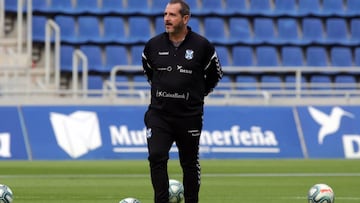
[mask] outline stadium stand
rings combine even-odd
[[[84,44],[88,44],[101,43],[102,40],[100,28],[100,24],[99,19],[95,16],[80,16],[77,18],[78,28],[78,33],[77,38]]]
[[[294,96],[300,92],[296,91],[282,93],[286,90],[304,90],[300,96],[307,94],[305,90],[318,91],[336,91],[341,90],[344,96],[349,92],[359,91],[360,61],[360,4],[357,0],[195,0],[187,0],[192,10],[192,17],[189,24],[193,30],[205,36],[215,45],[225,72],[224,84],[217,94],[224,94],[237,97],[242,90],[255,91],[247,96],[262,95],[261,90],[277,96]],[[70,89],[69,74],[72,70],[74,57],[83,60],[82,56],[75,54],[77,50],[85,54],[89,63],[89,90],[107,88],[115,91],[123,88],[127,85],[118,88],[108,80],[112,76],[121,78],[122,84],[128,82],[145,84],[138,76],[142,74],[141,67],[141,53],[145,42],[151,37],[164,31],[163,12],[167,0],[25,0],[25,4],[20,10],[25,14],[27,3],[32,2],[31,42],[33,43],[33,56],[36,49],[40,50],[43,57],[30,65],[31,71],[43,72],[43,77],[54,77],[56,71],[53,66],[56,61],[56,36],[50,36],[51,52],[46,52],[47,28],[57,32],[56,26],[49,26],[48,22],[53,21],[59,28],[59,55],[60,73],[66,73],[61,83],[67,83],[66,87]],[[0,40],[17,37],[17,0],[4,0],[5,6],[3,11],[6,15],[5,31]],[[315,102],[318,98],[313,95],[323,95],[310,93]],[[14,45],[12,50],[19,50],[18,45]],[[8,60],[3,57],[0,66]],[[241,84],[246,82],[245,88]]]
[[[296,19],[290,18],[279,18],[277,21],[277,25],[278,39],[277,39],[280,43],[285,44],[294,44],[298,45],[305,44],[302,40],[300,40],[297,22]]]
[[[80,48],[81,51],[87,56],[88,60],[88,67],[90,72],[94,71],[95,72],[102,72],[104,69],[103,59],[102,55],[102,51],[100,47],[95,45],[81,45]]]
[[[351,41],[352,41],[356,44],[359,44],[360,40],[360,18],[355,18],[351,19],[350,25],[350,29]]]
[[[339,18],[330,18],[326,19],[326,41],[331,44],[338,44],[342,45],[349,44],[348,33],[349,33],[347,24],[345,19]]]
[[[102,4],[101,9],[104,14],[109,15],[113,15],[121,13],[125,13],[126,9],[124,7],[123,1],[121,0],[105,0],[107,1],[102,1]]]
[[[275,12],[277,16],[281,16],[285,17],[287,16],[292,17],[296,16],[297,12],[297,4],[296,0],[275,0],[274,5],[275,5],[274,12]]]
[[[297,15],[300,16],[309,16],[314,15],[316,16],[320,14],[321,10],[320,0],[300,0],[302,1],[298,1],[298,10]]]
[[[247,0],[226,0],[225,8],[226,12],[225,16],[234,16],[246,14],[249,14],[247,2]]]
[[[311,66],[313,67],[315,66],[320,68],[321,67],[326,68],[324,67],[328,67],[329,63],[328,62],[328,58],[326,49],[324,47],[316,46],[311,46],[306,49],[306,54],[307,66]]]
[[[321,19],[312,17],[308,18],[307,17],[302,20],[302,24],[303,36],[302,40],[309,43],[319,43],[321,44],[326,42],[325,37],[325,31],[323,23]]]
[[[33,27],[32,31],[32,36],[33,42],[43,42],[45,39],[45,27],[47,19],[45,16],[33,16],[32,21]]]
[[[353,66],[353,60],[351,48],[345,47],[333,47],[331,50],[331,62],[332,66],[339,67],[348,67]]]
[[[275,47],[269,46],[260,46],[256,48],[256,50],[257,66],[262,66],[266,67],[275,66],[275,67],[279,66],[278,57],[277,51]]]
[[[355,49],[355,66],[358,67],[360,66],[360,48],[359,47]]]
[[[281,48],[281,53],[282,65],[286,67],[292,67],[297,66],[301,67],[304,66],[304,59],[303,52],[301,48],[296,46],[285,46]]]
[[[345,6],[343,2],[343,0],[323,0],[322,11],[323,14],[326,15],[335,15],[344,16],[345,14]]]
[[[149,1],[137,0],[129,0],[131,1],[127,1],[127,3],[126,12],[131,15],[150,15],[151,13],[151,7],[149,3]]]
[[[127,41],[130,43],[137,44],[142,43],[142,44],[146,42],[152,35],[151,24],[149,18],[148,18],[144,16],[130,16],[128,20],[129,31],[127,37]]]
[[[76,3],[75,9],[77,13],[78,13],[81,15],[97,15],[102,14],[102,10],[98,3],[98,0],[77,0]]]
[[[250,5],[249,7],[252,14],[255,15],[271,16],[273,13],[272,5],[271,4],[271,0],[250,0]]]
[[[62,43],[69,44],[73,44],[82,43],[78,37],[77,31],[76,20],[74,17],[70,16],[61,15],[57,15],[54,19],[57,24],[59,25],[60,29],[61,39]]]
[[[62,45],[60,50],[60,54],[61,58],[60,59],[61,64],[61,69],[62,71],[66,71],[68,72],[72,71],[72,60],[74,49],[74,47],[70,45]]]
[[[224,7],[221,0],[202,0],[202,4],[201,9],[202,9],[202,13],[208,15],[223,15],[226,11],[225,12]]]
[[[251,67],[255,65],[254,59],[254,55],[253,48],[249,46],[234,46],[232,51],[233,65],[234,66],[238,66]]]
[[[211,41],[216,44],[223,44],[223,45],[227,43],[226,25],[223,19],[219,17],[209,17],[204,19],[204,33],[207,38]],[[219,28],[223,28],[224,29],[219,29]]]
[[[127,51],[125,46],[113,45],[107,45],[105,48],[105,62],[104,71],[109,72],[111,72],[111,70],[114,66],[123,65],[127,65],[129,64],[129,60],[127,55]]]
[[[113,16],[105,16],[103,19],[103,37],[102,41],[106,44],[126,44],[127,40],[127,35],[125,27],[126,23],[125,19]]]
[[[357,0],[346,0],[346,6],[347,10],[345,15],[347,16],[354,17],[359,17],[360,4],[359,3]]]
[[[276,38],[275,28],[273,20],[270,18],[266,18],[260,17],[262,18],[255,18],[253,24],[254,22],[254,39],[255,41],[260,43],[275,44],[277,43]]]

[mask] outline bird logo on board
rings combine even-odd
[[[321,111],[315,108],[310,106],[309,108],[308,106],[308,110],[313,119],[321,126],[318,133],[318,143],[322,145],[325,137],[334,133],[338,131],[340,127],[341,119],[344,116],[351,117],[349,118],[354,118],[354,115],[346,111],[339,107],[334,107],[331,112],[330,115],[328,115]]]
[[[187,49],[185,53],[185,58],[188,60],[194,59],[193,58],[194,51],[192,50]]]

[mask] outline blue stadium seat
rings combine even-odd
[[[163,16],[158,16],[160,17],[156,17],[154,22],[155,28],[155,33],[158,34],[165,32],[164,20]],[[191,20],[193,20],[192,18]]]
[[[312,75],[310,79],[310,89],[315,90],[331,90],[332,88],[332,84],[331,77],[327,75]],[[322,95],[320,96],[324,96],[326,95]]]
[[[126,13],[126,9],[124,9],[123,0],[104,0],[106,1],[102,1],[102,8],[101,8],[103,13],[105,14],[105,13],[109,15],[114,14],[122,14]]]
[[[192,16],[201,16],[202,14],[201,6],[198,1],[199,0],[186,0],[186,1],[189,6],[190,7]],[[166,0],[164,1],[168,2]]]
[[[202,5],[201,10],[202,8],[202,14],[205,15],[223,15],[225,11],[224,10],[222,3],[222,0],[202,0]]]
[[[310,43],[323,43],[325,42],[324,37],[325,37],[324,34],[325,33],[323,25],[321,19],[317,18],[304,18],[302,22],[302,26],[303,36],[302,40],[306,40],[303,42]]]
[[[287,90],[295,90],[297,87],[296,86],[298,82],[301,86],[300,90],[301,89],[302,90],[306,89],[306,78],[303,76],[300,77],[300,81],[296,81],[298,80],[297,79],[295,75],[286,75],[284,79],[284,83],[286,91]]]
[[[33,16],[32,19],[32,36],[33,42],[41,42],[39,43],[45,42],[45,30],[47,19],[45,16]]]
[[[33,15],[38,15],[39,13],[39,15],[48,13],[48,12],[50,5],[49,5],[47,0],[33,0],[32,3]],[[13,2],[18,2],[14,0],[13,0]]]
[[[358,47],[359,48],[355,48],[355,54],[354,52],[355,56],[353,57],[355,57],[355,61],[353,62],[355,62],[355,66],[360,66],[360,48]]]
[[[104,83],[102,76],[96,75],[89,75],[88,78],[88,89],[91,90],[102,90],[103,88],[103,81]],[[92,93],[88,96],[101,96],[101,92],[97,93]]]
[[[236,66],[254,66],[254,55],[252,47],[248,46],[234,46],[232,50],[232,55],[233,65]]]
[[[332,43],[344,45],[349,45],[350,43],[348,36],[349,31],[348,29],[346,20],[343,18],[329,18],[327,19],[326,20],[326,28],[327,38],[326,36],[327,43]]]
[[[260,46],[256,48],[256,52],[257,66],[279,66],[277,51],[275,47],[271,46]]]
[[[50,13],[57,15],[77,15],[79,14],[74,7],[72,3],[72,0],[53,0],[52,2],[51,0],[51,5],[48,10],[49,10]]]
[[[125,27],[125,23],[124,18],[119,17],[115,16],[105,16],[103,19],[103,32],[104,30],[103,37],[103,41],[109,43],[116,43],[123,44],[127,42],[126,35]]]
[[[218,56],[220,63],[223,66],[229,66],[230,64],[229,59],[229,55],[228,50],[226,46],[216,46],[215,49],[216,47],[216,52]]]
[[[127,90],[129,89],[129,85],[130,85],[128,76],[124,75],[117,75],[115,79],[117,84],[116,87],[117,89],[122,90]]]
[[[200,34],[203,34],[202,30],[201,32],[201,27],[200,25],[201,23],[199,18],[197,17],[192,16],[189,22],[188,21],[188,26],[190,26],[192,30],[192,31],[196,32]]]
[[[105,48],[105,70],[109,71],[110,72],[113,67],[117,65],[125,65],[129,64],[129,62],[126,47],[124,46],[111,45],[107,45]]]
[[[324,47],[313,46],[306,48],[306,56],[307,66],[312,66],[325,67],[329,65],[328,62],[328,58],[326,50]]]
[[[247,6],[247,0],[226,0],[225,9],[227,15],[229,16],[233,16],[237,14],[249,14],[249,10]]]
[[[347,1],[346,8],[347,6],[346,15],[348,16],[359,17],[360,5],[358,0],[347,0],[346,3]]]
[[[102,10],[98,4],[98,0],[76,0],[76,4],[75,8],[76,12],[82,15],[89,14],[98,15],[102,14]]]
[[[218,84],[215,88],[214,90],[216,91],[219,90],[219,91],[226,90],[231,90],[234,85],[235,87],[235,83],[232,80],[230,76],[226,75],[223,75],[222,79],[220,80]]]
[[[285,46],[281,48],[282,67],[283,66],[290,66],[288,67],[295,66],[303,66],[304,64],[304,58],[302,48],[297,46],[293,46],[287,47],[289,46]]]
[[[299,30],[297,22],[297,20],[293,18],[279,18],[277,21],[278,41],[279,41],[283,44],[306,45],[306,41],[301,40],[300,36],[299,35]]]
[[[275,3],[275,6],[273,12],[278,16],[289,16],[293,17],[297,15],[297,4],[296,0],[275,0],[274,5]]]
[[[346,16],[344,5],[344,1],[342,0],[323,0],[322,5],[322,15],[329,16],[331,15]]]
[[[167,4],[167,1],[161,0],[155,0],[157,1],[152,1],[151,9],[151,13],[156,14],[162,15],[164,12],[165,8]]]
[[[97,16],[79,16],[78,19],[78,37],[80,40],[81,41],[87,43],[102,43],[102,38],[100,28],[100,23]]]
[[[282,88],[282,80],[280,76],[276,75],[262,75],[260,79],[260,89],[265,90],[281,90]]]
[[[142,54],[144,47],[143,45],[134,45],[130,47],[131,59],[130,64],[133,65],[142,65]]]
[[[347,47],[334,47],[330,49],[331,62],[332,66],[340,66],[338,67],[347,66],[352,66],[353,60],[351,48]]]
[[[222,17],[208,17],[204,19],[204,33],[205,35],[211,42],[221,44],[226,44],[227,40],[226,34],[225,31],[225,23]]]
[[[298,1],[298,14],[296,15],[301,16],[318,15],[320,14],[321,9],[321,5],[320,0],[302,0]]]
[[[350,34],[351,36],[350,41],[352,41],[354,43],[360,43],[360,18],[353,18],[352,20],[351,18],[350,27]]]
[[[236,89],[241,90],[256,90],[258,89],[257,84],[258,84],[258,80],[257,80],[256,76],[250,76],[240,75],[236,77]],[[255,96],[254,94],[253,96]]]
[[[73,54],[74,50],[75,50],[73,46],[69,45],[61,45],[60,50],[60,67],[61,71],[68,71],[66,72],[72,71],[72,62]]]
[[[357,83],[355,77],[352,75],[336,75],[334,79],[334,88],[340,90],[355,90],[360,87],[357,87]]]
[[[146,91],[150,90],[150,86],[147,81],[147,78],[143,75],[136,75],[134,76],[133,77],[133,81],[138,84],[136,85],[134,85],[134,89],[137,90],[146,90]]]
[[[17,1],[13,0],[6,0],[4,4],[6,5],[4,5],[5,7],[5,11],[8,12],[16,13],[17,11],[18,1],[16,0]]]
[[[230,17],[229,22],[229,38],[228,40],[230,44],[232,43],[236,43],[240,42],[242,43],[251,44],[253,43],[252,38],[252,33],[250,23],[248,19],[247,18],[239,17]]]
[[[81,44],[80,49],[87,57],[88,63],[88,70],[91,71],[102,72],[106,72],[104,68],[103,62],[102,59],[102,51],[100,47],[101,46],[91,45],[82,45]]]
[[[78,44],[85,43],[78,39],[76,29],[76,22],[74,17],[73,16],[57,15],[54,19],[57,24],[59,25],[61,33],[61,39],[62,43],[73,44]]]
[[[126,10],[127,14],[132,15],[148,15],[152,14],[151,7],[148,1],[140,0],[129,0],[128,2],[127,0],[127,5]]]
[[[151,24],[149,18],[145,16],[130,16],[128,19],[128,24],[129,32],[127,38],[128,36],[128,42],[131,44],[144,43],[148,41],[151,36]]]
[[[275,28],[274,23],[272,18],[255,18],[254,21],[254,41],[261,43],[276,43],[275,30]]]
[[[250,0],[250,13],[255,14],[253,15],[258,15],[271,16],[273,14],[271,6],[271,1],[269,0]]]

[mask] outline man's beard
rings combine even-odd
[[[173,31],[172,32],[168,31],[170,30],[165,28],[165,31],[168,33],[175,33],[173,34],[179,33],[182,29],[184,25],[182,24],[178,24],[180,25],[173,26]]]

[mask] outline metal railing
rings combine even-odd
[[[267,105],[286,104],[295,104],[299,105],[307,103],[328,104],[360,104],[360,84],[356,83],[335,83],[302,81],[303,76],[309,76],[313,74],[333,75],[346,73],[360,78],[360,67],[253,67],[249,68],[237,67],[223,67],[225,75],[231,75],[235,77],[245,74],[249,75],[291,75],[295,78],[294,82],[247,82],[243,83],[234,81],[230,82],[220,82],[213,92],[207,97],[207,101],[214,104],[229,104],[233,105],[240,104],[263,104]],[[142,75],[142,68],[139,66],[115,66],[110,73],[110,79],[104,82],[104,95],[113,98],[138,98],[142,104],[150,98],[149,85],[147,82],[125,81],[117,81],[117,75],[125,75],[131,79],[134,75]]]

